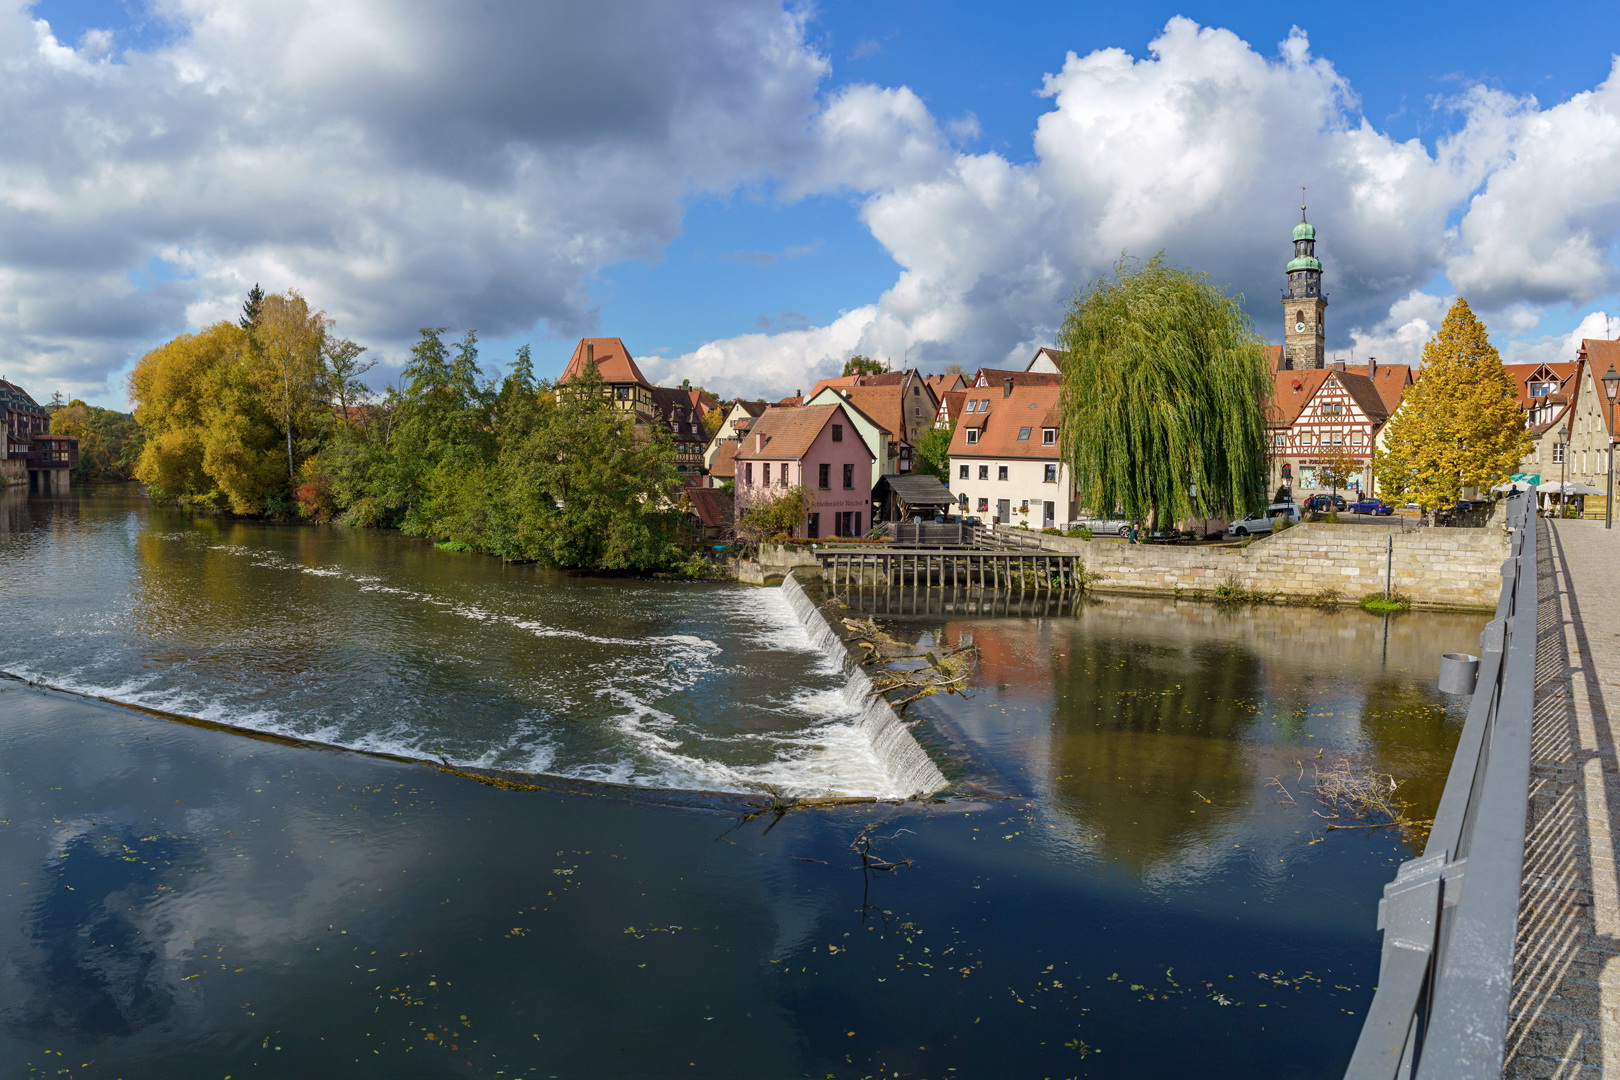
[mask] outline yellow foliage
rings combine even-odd
[[[1428,512],[1454,504],[1466,486],[1485,490],[1514,472],[1532,446],[1516,396],[1496,349],[1490,344],[1484,327],[1460,297],[1448,312],[1439,332],[1425,345],[1421,376],[1387,426],[1386,445],[1376,456],[1375,465],[1380,492],[1391,497],[1406,497]]]
[[[255,377],[248,333],[233,323],[221,322],[193,335],[183,335],[143,356],[129,379],[136,418],[148,435],[134,475],[155,494],[205,505],[228,505],[235,513],[262,513],[266,496],[285,486],[285,462],[279,454],[276,425],[264,393],[264,381]]]

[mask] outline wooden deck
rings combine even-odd
[[[1080,591],[1084,586],[1083,559],[1079,554],[1029,550],[960,549],[956,551],[920,548],[883,547],[870,548],[823,549],[816,552],[824,582],[833,587],[866,586],[933,588],[976,588],[998,590]]]

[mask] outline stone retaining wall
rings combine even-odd
[[[1418,606],[1493,610],[1501,588],[1500,569],[1509,552],[1506,532],[1494,524],[1481,529],[1423,528],[1396,525],[1302,523],[1272,536],[1255,538],[1248,546],[1131,545],[1110,539],[1089,541],[1040,534],[1045,550],[1082,552],[1088,572],[1099,575],[1091,587],[1100,592],[1209,593],[1226,584],[1253,591],[1302,598],[1334,593],[1348,603],[1385,587],[1386,545],[1393,538],[1392,580],[1394,591],[1407,595]]]

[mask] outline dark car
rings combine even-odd
[[[1316,494],[1306,499],[1305,510],[1315,512],[1325,512],[1346,509],[1346,502],[1342,497],[1335,494]]]
[[[1350,511],[1357,514],[1389,516],[1393,514],[1395,508],[1379,499],[1369,497],[1358,500],[1350,504]]]

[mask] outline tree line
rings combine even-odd
[[[646,571],[668,568],[683,558],[672,441],[656,424],[641,428],[614,406],[594,374],[559,387],[534,376],[528,346],[521,348],[505,378],[492,382],[480,368],[475,332],[448,343],[444,327],[423,328],[397,384],[374,396],[363,381],[365,348],[334,334],[332,321],[294,292],[264,296],[256,286],[236,323],[224,322],[176,338],[141,358],[130,378],[130,395],[146,439],[133,472],[155,497],[242,515],[292,516],[366,527],[393,527],[451,548],[570,568]]]

